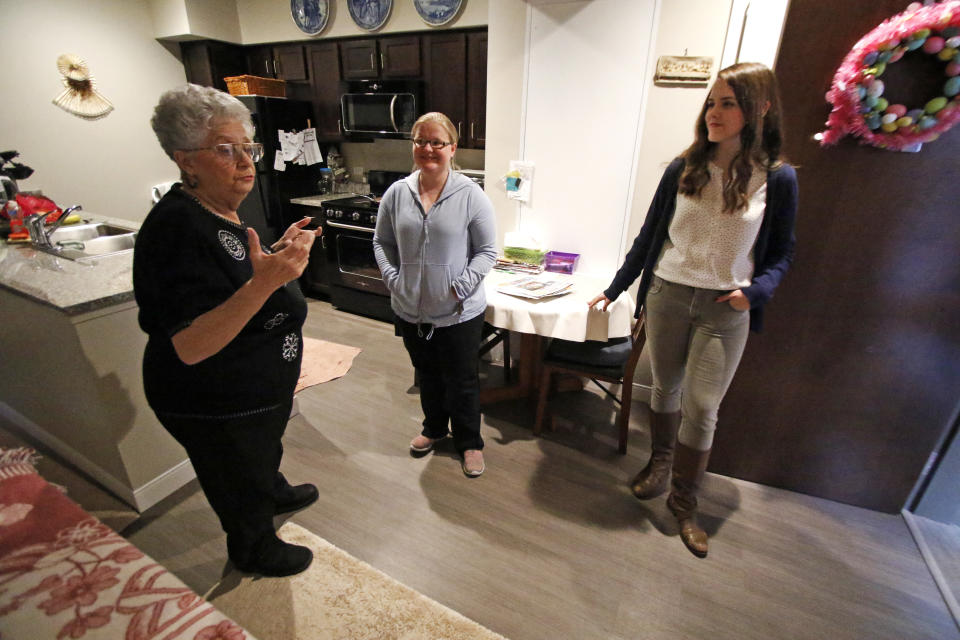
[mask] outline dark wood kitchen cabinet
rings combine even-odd
[[[467,142],[464,146],[471,148],[485,149],[486,121],[487,68],[487,31],[481,31],[467,33],[467,63],[466,76],[467,98]]]
[[[223,91],[227,91],[226,85],[222,78],[246,74],[246,66],[243,55],[244,51],[241,46],[210,40],[201,40],[181,43],[181,52],[187,80],[192,83],[201,85],[214,87]]]
[[[448,116],[457,128],[461,146],[468,146],[464,137],[465,131],[468,127],[467,118],[467,89],[465,79],[467,48],[466,34],[459,32],[444,32],[424,35],[423,41],[425,68],[424,76],[425,86],[425,103],[423,111],[438,111]]]
[[[247,70],[248,74],[264,77],[280,79],[287,81],[308,81],[307,66],[304,57],[304,45],[297,45],[259,46],[245,48]]]
[[[413,78],[420,77],[422,72],[420,36],[401,36],[372,39],[345,40],[340,42],[340,51],[342,66],[342,77],[346,80],[366,80],[400,78]]]
[[[307,45],[307,54],[309,67],[311,98],[317,120],[315,125],[319,140],[332,140],[340,138],[342,134],[340,123],[340,84],[341,80],[339,50],[336,42],[329,41]]]
[[[485,145],[487,32],[451,32],[427,34],[422,37],[424,43],[426,111],[439,111],[447,115],[458,129],[460,147],[482,149]]]

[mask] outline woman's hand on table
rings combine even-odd
[[[750,308],[750,301],[740,289],[738,289],[716,298],[714,302],[721,303],[727,302],[733,309],[740,311],[748,311]]]
[[[598,303],[602,303],[600,307],[600,311],[606,311],[608,306],[611,304],[611,300],[605,296],[605,294],[601,293],[588,302],[588,307],[592,308],[595,307]]]

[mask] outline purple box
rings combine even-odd
[[[550,251],[544,255],[544,267],[546,271],[568,274],[573,274],[581,254]]]

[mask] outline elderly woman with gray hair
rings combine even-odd
[[[273,515],[303,508],[318,499],[318,488],[309,484],[291,486],[279,471],[282,449],[281,440],[290,412],[302,358],[302,327],[308,308],[296,282],[306,266],[316,232],[303,230],[309,218],[291,225],[272,247],[262,245],[255,230],[245,225],[236,211],[253,186],[256,162],[262,155],[262,145],[251,141],[254,132],[249,111],[238,99],[211,88],[189,85],[163,93],[150,121],[163,149],[179,167],[182,179],[151,209],[138,234],[134,256],[134,289],[139,308],[139,326],[149,335],[143,362],[144,393],[161,423],[187,451],[201,487],[226,532],[228,557],[239,570],[271,576],[293,575],[307,568],[313,557],[309,549],[280,541],[273,526]]]

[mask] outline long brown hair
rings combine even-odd
[[[770,69],[759,63],[738,63],[719,71],[716,81],[725,81],[733,91],[746,123],[740,133],[740,149],[731,164],[733,179],[723,185],[724,212],[733,212],[744,208],[748,203],[747,188],[754,167],[765,170],[774,169],[782,163],[780,156],[783,139],[781,106],[776,78]],[[695,126],[695,140],[683,153],[685,167],[679,181],[679,193],[698,196],[709,181],[708,161],[712,158],[716,144],[709,141],[705,117],[708,98],[704,103]],[[763,111],[768,101],[770,106]]]

